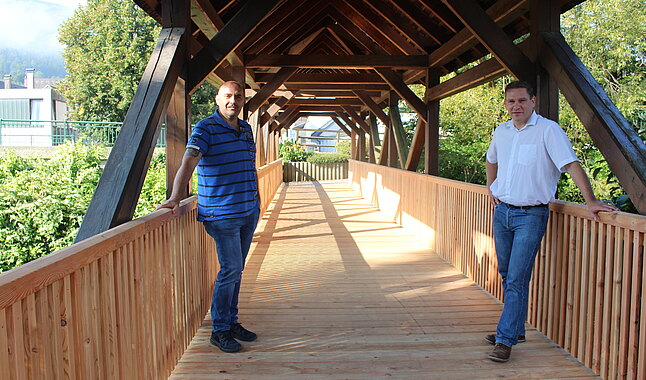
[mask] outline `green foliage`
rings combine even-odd
[[[67,246],[72,243],[101,173],[101,164],[105,157],[104,149],[97,146],[84,146],[80,144],[66,144],[49,160],[18,157],[14,152],[5,152],[0,157],[0,271],[4,271]]]
[[[216,111],[217,106],[215,100],[218,90],[215,86],[208,82],[204,82],[191,97],[191,123],[195,124],[202,119],[208,117]]]
[[[307,158],[307,162],[314,163],[328,163],[347,162],[350,157],[348,154],[340,153],[314,153]]]
[[[347,155],[349,158],[351,155],[351,141],[349,140],[340,140],[336,145],[336,152],[338,153]]]
[[[279,156],[283,161],[290,162],[303,162],[307,160],[311,153],[306,152],[303,146],[296,142],[289,140],[279,144]]]
[[[150,165],[143,185],[135,211],[134,219],[148,214],[156,210],[156,209],[166,198],[166,155],[163,151],[154,155],[151,159]]]
[[[59,148],[51,159],[28,157],[20,157],[11,150],[0,154],[0,272],[7,270],[68,246],[72,243],[84,216],[102,172],[102,166],[107,156],[105,148],[97,145],[84,145],[80,143],[67,143]],[[153,156],[135,212],[135,218],[151,213],[166,197],[165,153],[161,152]]]
[[[130,0],[88,0],[87,4],[78,8],[72,17],[63,24],[59,31],[59,41],[66,46],[63,55],[67,69],[70,74],[63,83],[61,90],[72,109],[71,119],[94,121],[123,121],[160,30],[158,24]]]

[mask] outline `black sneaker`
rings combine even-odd
[[[485,336],[484,341],[489,344],[494,345],[496,344],[496,336],[495,334],[492,334]],[[522,343],[526,342],[526,338],[525,335],[519,335],[518,338],[518,343]]]
[[[237,339],[242,341],[249,342],[253,341],[257,339],[257,334],[254,333],[246,329],[239,323],[235,323],[231,325],[231,332],[233,337]]]
[[[512,348],[504,344],[500,343],[496,343],[495,347],[491,354],[489,354],[488,358],[493,361],[500,362],[506,362],[509,360]]]
[[[219,348],[224,352],[231,353],[236,352],[241,350],[242,345],[233,338],[231,330],[212,332],[210,340],[211,344]]]

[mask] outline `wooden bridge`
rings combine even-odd
[[[440,100],[508,74],[537,86],[539,114],[558,121],[559,90],[565,96],[638,210],[646,215],[646,146],[559,33],[559,15],[585,0],[133,0],[163,26],[74,245],[0,275],[0,379],[33,379],[282,378],[570,378],[645,379],[646,373],[646,265],[644,258],[646,217],[621,213],[603,214],[599,222],[590,220],[584,207],[560,202],[552,204],[548,229],[537,259],[530,291],[528,341],[514,348],[511,362],[503,366],[486,360],[483,335],[493,331],[501,306],[502,291],[491,235],[492,210],[483,187],[439,178]],[[196,200],[186,187],[179,192],[186,196],[177,214],[165,210],[132,220],[161,123],[165,121],[168,192],[181,161],[189,132],[191,95],[205,80],[217,85],[231,79],[244,84],[247,98],[243,117],[251,123],[256,141],[263,215],[246,271],[242,300],[242,321],[261,335],[241,353],[226,356],[207,344],[210,296],[218,267],[214,244],[196,220]],[[353,141],[349,183],[282,185],[282,163],[277,159],[278,139],[297,119],[314,115],[331,117]],[[411,144],[407,144],[397,104],[405,102],[419,117]],[[419,98],[409,86],[421,85],[425,95]],[[423,160],[424,174],[413,172]],[[386,129],[382,140],[378,122]]]
[[[528,341],[515,347],[509,364],[498,364],[485,359],[491,348],[482,341],[484,335],[494,330],[501,308],[501,289],[491,235],[491,212],[483,187],[356,161],[350,162],[350,182],[281,184],[282,166],[280,160],[261,169],[260,179],[265,212],[256,233],[244,275],[241,303],[241,320],[260,334],[238,354],[225,354],[209,344],[210,324],[207,312],[218,266],[213,242],[195,220],[196,198],[186,200],[177,214],[160,210],[0,275],[0,379],[73,378],[77,379],[152,378],[438,378],[619,378],[642,379],[646,373],[646,325],[644,242],[646,217],[621,213],[602,215],[600,223],[590,220],[583,206],[558,202],[552,205],[550,225],[538,257],[530,293]]]

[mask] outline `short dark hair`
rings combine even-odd
[[[505,94],[510,90],[512,89],[525,88],[529,94],[530,98],[535,96],[534,88],[527,82],[525,81],[513,81],[508,84],[505,88]]]

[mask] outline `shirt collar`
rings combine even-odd
[[[222,125],[228,128],[233,129],[222,117],[219,112],[220,111],[216,109],[216,111],[213,115],[217,122]],[[237,120],[238,126],[242,128],[242,122],[241,124],[239,117]]]
[[[536,125],[537,121],[538,121],[538,117],[537,113],[533,110],[532,114],[525,125],[520,129],[517,131],[521,131],[531,126]],[[509,120],[507,123],[507,128],[515,128],[514,123],[513,125],[513,120]]]

